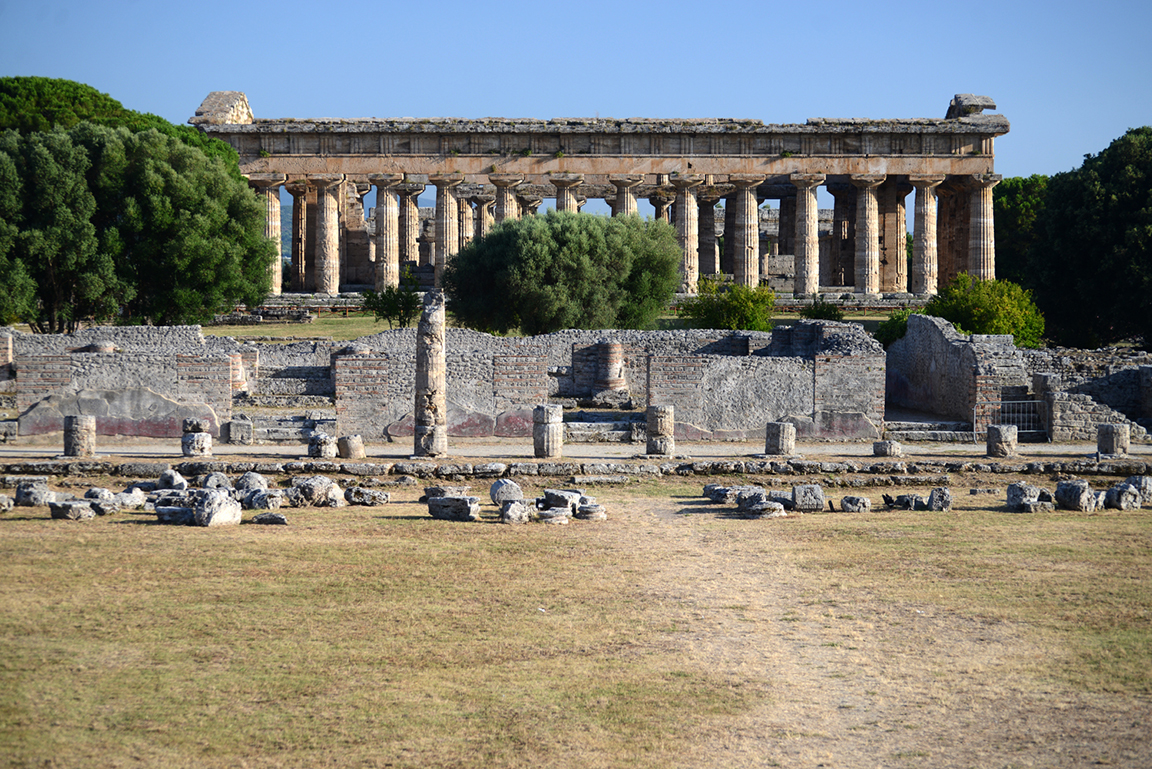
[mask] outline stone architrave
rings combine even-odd
[[[682,255],[681,264],[682,292],[696,295],[700,271],[698,262],[699,251],[698,206],[694,189],[704,182],[704,175],[680,174],[670,178],[670,182],[676,190],[676,209],[677,213],[675,225]]]
[[[298,292],[306,291],[307,278],[306,263],[308,188],[306,181],[300,180],[287,183],[284,188],[293,196],[293,205],[291,253],[291,290]]]
[[[343,174],[326,174],[308,176],[308,183],[317,189],[317,211],[315,219],[315,229],[316,293],[321,294],[335,295],[339,293],[340,277],[340,233],[337,194],[337,189],[344,180]]]
[[[250,174],[248,178],[249,184],[257,190],[258,196],[262,198],[265,206],[266,216],[264,235],[276,245],[276,258],[270,267],[271,286],[270,295],[280,295],[282,291],[282,276],[283,272],[282,259],[280,189],[288,178],[283,174]]]
[[[372,174],[368,176],[369,182],[377,188],[375,215],[376,226],[375,271],[375,290],[380,291],[386,287],[395,287],[399,286],[400,268],[400,242],[399,205],[395,187],[403,178],[403,174]]]
[[[420,253],[418,240],[420,233],[420,224],[418,202],[418,198],[425,188],[424,184],[407,181],[401,184],[396,185],[395,190],[398,196],[399,216],[399,261],[420,263]]]
[[[499,223],[507,219],[518,219],[521,215],[520,206],[514,189],[525,182],[523,176],[512,174],[488,174],[489,181],[497,188],[495,207],[495,222]]]
[[[89,415],[74,415],[64,417],[64,455],[72,457],[90,457],[95,455],[96,435],[96,417]]]
[[[759,224],[757,199],[755,189],[766,177],[759,175],[738,174],[729,176],[729,182],[736,187],[734,207],[735,211],[734,230],[731,235],[734,247],[734,283],[757,288],[760,282],[759,265]]]
[[[471,199],[475,206],[475,236],[477,239],[485,237],[491,230],[494,223],[493,212],[494,205],[496,200],[494,195],[475,195]]]
[[[612,206],[612,216],[634,215],[638,214],[637,201],[632,189],[643,182],[645,176],[637,174],[630,174],[626,175],[609,175],[609,182],[618,190]]]
[[[564,427],[562,419],[562,407],[558,405],[547,404],[536,406],[533,411],[533,430],[534,456],[538,458],[558,458],[562,456],[564,437]]]
[[[575,189],[584,182],[584,176],[580,174],[557,173],[549,176],[548,180],[556,189],[556,212],[578,212]]]
[[[886,176],[882,174],[871,174],[867,175],[852,175],[849,180],[858,188],[857,209],[855,261],[855,292],[874,296],[880,292],[880,268],[879,217],[876,190],[885,181]]]
[[[995,280],[995,250],[993,200],[993,188],[1002,180],[1002,176],[997,174],[971,175],[971,187],[969,207],[969,247],[968,270],[969,274],[981,280]]]
[[[438,174],[430,177],[430,181],[436,188],[436,233],[434,286],[440,288],[443,274],[448,262],[459,250],[459,211],[453,189],[463,182],[463,176],[459,174]]]
[[[794,259],[795,269],[794,296],[806,296],[816,294],[819,290],[820,265],[819,254],[819,231],[817,197],[817,187],[825,182],[825,174],[810,174],[792,173],[789,179],[797,189],[795,225]]]
[[[916,192],[914,209],[913,256],[909,290],[914,294],[923,296],[937,293],[939,273],[937,235],[937,203],[936,189],[944,180],[945,176],[910,175],[909,180]]]
[[[446,362],[445,357],[445,298],[442,290],[434,289],[425,293],[424,307],[417,329],[414,420],[414,456],[439,456],[447,452]]]
[[[646,415],[647,423],[647,455],[671,455],[675,453],[674,425],[674,405],[655,405],[647,407]]]

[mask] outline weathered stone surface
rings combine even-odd
[[[558,405],[547,404],[536,406],[533,411],[533,434],[534,456],[538,458],[558,458],[562,456],[564,439],[564,428],[562,420],[562,407]]]
[[[538,502],[538,506],[545,508],[556,508],[567,509],[570,515],[575,513],[577,508],[581,503],[583,495],[581,491],[571,490],[545,489],[543,492],[544,496]]]
[[[950,489],[943,487],[936,487],[930,493],[927,502],[927,510],[932,511],[943,512],[951,510],[953,501]]]
[[[903,448],[899,442],[892,440],[886,440],[873,442],[873,456],[880,457],[900,457],[904,455]]]
[[[242,506],[227,491],[220,489],[210,489],[201,493],[194,509],[194,521],[196,525],[204,527],[213,527],[239,524],[242,516]]]
[[[1128,424],[1100,424],[1097,428],[1097,449],[1100,454],[1114,456],[1127,454],[1130,446],[1130,428]]]
[[[308,450],[308,456],[313,458],[328,459],[336,458],[338,452],[337,439],[322,432],[318,432],[313,434],[309,439]]]
[[[205,489],[233,489],[232,481],[224,474],[219,472],[213,472],[205,475],[201,483],[201,487]]]
[[[157,505],[154,509],[158,522],[163,524],[178,525],[192,525],[194,522],[194,516],[195,512],[194,508],[186,506],[179,506]]]
[[[447,417],[445,342],[445,297],[441,290],[435,289],[425,293],[423,311],[417,327],[414,421],[414,454],[418,456],[439,456],[447,452]],[[448,244],[437,244],[440,249]],[[438,204],[441,191],[438,187]]]
[[[825,509],[826,505],[825,497],[822,488],[815,484],[802,484],[793,487],[792,496],[795,510],[799,512],[817,512]]]
[[[390,502],[390,494],[372,489],[357,486],[348,488],[344,493],[345,500],[351,505],[366,506],[381,506]]]
[[[646,412],[647,424],[647,455],[667,455],[675,454],[675,441],[674,437],[675,423],[675,410],[673,405],[649,405]]]
[[[503,508],[504,503],[508,501],[521,500],[524,498],[522,489],[519,485],[513,481],[506,479],[501,479],[494,482],[491,486],[489,492],[492,503]]]
[[[6,495],[0,493],[0,513],[12,510],[14,506],[14,500]]]
[[[790,455],[795,453],[796,428],[794,424],[786,422],[768,422],[766,426],[766,432],[765,455]]]
[[[363,439],[360,435],[341,436],[338,440],[338,453],[341,458],[352,459],[362,459],[366,457]]]
[[[471,488],[470,486],[432,486],[424,488],[424,497],[420,502],[439,497],[450,496],[464,497],[468,496]]]
[[[1007,457],[1014,456],[1018,450],[1018,427],[1014,425],[988,425],[986,453],[988,457]]]
[[[269,482],[267,478],[259,473],[252,471],[248,471],[239,477],[235,484],[235,489],[248,490],[269,489]]]
[[[1081,512],[1092,512],[1097,509],[1097,496],[1086,480],[1076,479],[1067,481],[1058,481],[1055,492],[1055,500],[1057,509]]]
[[[57,501],[58,493],[50,490],[44,483],[21,483],[16,487],[15,506],[43,506]]]
[[[434,519],[465,522],[480,520],[480,501],[479,497],[463,496],[442,496],[429,498],[427,502],[429,513]]]
[[[96,513],[89,501],[80,500],[57,501],[48,502],[52,519],[65,520],[87,520],[95,517]]]
[[[503,476],[507,471],[508,467],[506,464],[498,462],[491,462],[474,465],[473,469],[473,476],[480,478],[497,478]]]
[[[1012,483],[1007,489],[1007,506],[1010,511],[1017,512],[1025,512],[1024,507],[1033,503],[1040,501],[1041,488],[1025,483]]]
[[[169,469],[162,473],[157,482],[157,488],[163,490],[163,489],[184,490],[190,486],[187,481],[180,473],[173,469]]]
[[[182,435],[181,424],[185,417],[195,415],[213,426],[207,432],[215,429],[215,416],[211,408],[203,403],[181,403],[144,388],[120,389],[82,389],[77,392],[59,393],[39,401],[19,417],[19,434],[23,436],[45,434],[60,431],[65,417],[73,415],[96,415],[96,434],[105,435],[131,435],[174,438]]]
[[[182,433],[187,434],[211,432],[211,426],[208,420],[197,417],[190,417],[182,420]]]
[[[325,476],[317,475],[309,477],[292,479],[293,486],[286,491],[286,501],[294,507],[341,507],[346,504],[342,491],[336,483]]]
[[[279,490],[259,489],[251,489],[246,492],[241,505],[246,509],[269,510],[275,510],[280,508],[284,501],[285,493]]]
[[[574,517],[581,520],[598,521],[607,520],[607,514],[606,510],[602,505],[596,504],[582,504],[577,507]]]
[[[1136,510],[1140,508],[1142,503],[1141,495],[1135,487],[1125,484],[1119,484],[1108,489],[1105,495],[1105,508],[1126,511]]]
[[[766,490],[761,487],[752,486],[750,487],[742,487],[736,490],[734,499],[738,511],[742,512],[746,512],[755,505],[768,501],[768,495]]]
[[[515,500],[506,500],[501,506],[501,522],[507,524],[524,524],[530,522],[536,514],[536,508],[531,502],[521,499]]]
[[[762,500],[748,507],[743,511],[745,517],[752,519],[762,519],[783,518],[788,516],[783,505],[778,502],[767,500]]]
[[[72,415],[64,417],[64,456],[89,457],[94,456],[96,445],[96,417],[89,415]]]
[[[865,497],[851,496],[846,496],[841,499],[840,504],[840,509],[844,512],[869,512],[871,509],[871,500]]]
[[[256,515],[251,519],[251,523],[262,525],[288,525],[287,517],[281,513],[273,512],[267,512]]]
[[[1123,483],[1133,487],[1139,492],[1144,502],[1152,502],[1152,476],[1146,475],[1135,475],[1127,478]]]
[[[252,445],[254,438],[254,427],[252,421],[245,419],[235,419],[225,423],[222,430],[226,437],[226,441],[231,444],[240,445]]]

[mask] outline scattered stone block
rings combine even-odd
[[[252,421],[241,419],[235,419],[226,423],[222,432],[226,432],[226,442],[236,445],[252,445],[254,440],[254,427]]]
[[[158,522],[163,524],[178,525],[191,525],[194,521],[194,508],[185,506],[179,506],[157,505],[154,509]]]
[[[987,456],[1000,458],[1014,456],[1018,450],[1018,427],[1014,425],[989,425],[987,435]]]
[[[745,513],[745,517],[751,519],[767,519],[788,517],[784,507],[781,503],[768,500],[764,500],[748,507]]]
[[[0,494],[0,513],[4,512],[8,512],[12,510],[14,506],[14,500],[6,495]]]
[[[222,489],[210,489],[201,493],[194,509],[194,521],[196,525],[204,527],[213,527],[239,524],[242,516],[242,506],[228,492]]]
[[[342,491],[338,485],[326,476],[317,475],[303,478],[293,478],[291,487],[286,494],[286,499],[293,507],[341,507],[346,504]]]
[[[1141,507],[1142,501],[1141,496],[1135,487],[1125,484],[1119,484],[1108,489],[1105,494],[1105,508],[1126,511],[1137,510]]]
[[[1127,455],[1130,447],[1130,428],[1128,424],[1117,424],[1107,423],[1097,425],[1097,450],[1099,454],[1115,456]]]
[[[53,501],[48,503],[52,519],[63,520],[88,520],[96,517],[96,513],[89,501],[81,500],[69,500],[59,502]]]
[[[276,512],[267,512],[256,515],[251,519],[251,523],[262,525],[287,525],[288,521],[284,514]]]
[[[878,457],[902,457],[904,453],[902,445],[898,442],[893,440],[885,440],[873,442],[873,456]]]
[[[492,503],[503,508],[504,502],[524,499],[523,491],[517,483],[511,480],[505,479],[501,479],[494,482],[490,487],[489,493]]]
[[[766,432],[765,455],[790,455],[795,453],[796,428],[794,424],[781,422],[769,422],[766,426]]]
[[[1055,491],[1055,502],[1058,509],[1081,512],[1092,512],[1097,509],[1095,494],[1086,480],[1077,479],[1058,482]]]
[[[794,486],[792,492],[792,498],[795,510],[799,512],[816,512],[824,510],[826,503],[822,488],[816,484],[804,484]]]
[[[338,449],[337,443],[337,439],[322,432],[316,432],[309,439],[308,452],[308,456],[312,458],[331,459],[336,457]]]
[[[1041,489],[1026,483],[1014,483],[1008,486],[1006,494],[1006,501],[1008,509],[1013,512],[1029,512],[1024,508],[1032,506],[1040,500]]]
[[[504,502],[501,507],[501,522],[507,524],[525,524],[531,521],[536,513],[536,509],[533,504],[523,499],[517,500],[508,500]]]
[[[362,487],[351,487],[344,491],[344,498],[349,504],[361,506],[381,506],[390,503],[390,494],[388,493]]]
[[[1152,476],[1144,475],[1135,475],[1127,478],[1123,483],[1133,487],[1139,492],[1143,501],[1147,502],[1152,501]]]
[[[39,482],[19,483],[16,488],[15,501],[15,506],[43,506],[57,501],[58,497],[57,493],[48,489],[46,484]]]
[[[582,492],[573,490],[544,489],[544,496],[537,501],[537,506],[543,509],[563,509],[568,511],[568,515],[574,514],[581,503],[583,496]]]
[[[284,500],[284,494],[281,490],[258,489],[252,489],[247,491],[241,503],[243,508],[247,509],[268,510],[275,510],[280,508]]]
[[[182,435],[181,444],[182,455],[186,457],[210,457],[212,454],[212,437],[210,433],[204,432],[193,432]]]
[[[871,509],[871,500],[865,497],[853,496],[846,496],[841,499],[840,503],[840,507],[843,512],[869,512]]]
[[[470,490],[470,486],[433,486],[424,488],[424,495],[419,501],[427,501],[435,497],[453,496],[464,497],[469,495]]]
[[[601,505],[593,503],[591,504],[582,504],[577,507],[574,517],[581,520],[602,521],[607,519],[607,513],[605,508]]]
[[[927,502],[927,511],[945,512],[951,509],[953,501],[951,491],[946,487],[936,487],[930,493]]]
[[[507,464],[496,462],[492,462],[475,465],[473,469],[473,476],[480,478],[500,477],[504,475],[508,468]]]
[[[269,482],[267,478],[261,474],[253,471],[249,471],[242,474],[235,484],[235,488],[243,490],[256,490],[269,488]]]
[[[427,499],[429,514],[435,519],[464,522],[480,520],[480,501],[478,497],[464,496],[440,496]]]
[[[225,474],[218,472],[213,472],[204,476],[201,482],[201,488],[208,489],[222,489],[226,490],[234,488],[231,481]]]
[[[172,469],[163,472],[158,479],[156,488],[162,490],[168,489],[175,490],[184,490],[188,489],[189,485],[187,481],[180,473]]]
[[[352,459],[364,459],[366,456],[362,435],[356,435],[344,436],[339,438],[337,444],[338,453],[341,458]]]

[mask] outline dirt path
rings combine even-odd
[[[831,594],[820,590],[796,565],[783,521],[724,520],[711,505],[670,501],[641,501],[620,511],[629,524],[618,530],[630,549],[643,548],[655,575],[649,591],[686,630],[674,637],[687,659],[704,670],[765,690],[764,702],[719,730],[683,765],[737,767],[1014,767],[1151,766],[1152,706],[1126,698],[1084,694],[1026,676],[1020,669],[1042,665],[1047,653],[1021,627],[949,613],[934,604],[894,605],[843,586]]]

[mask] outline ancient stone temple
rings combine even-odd
[[[238,149],[241,169],[265,197],[270,216],[278,221],[278,186],[282,184],[294,195],[292,290],[334,294],[342,284],[394,283],[401,263],[420,263],[416,196],[429,185],[436,187],[435,246],[425,258],[439,273],[468,239],[481,235],[495,222],[533,213],[544,199],[555,199],[558,211],[577,211],[589,197],[609,201],[614,215],[634,213],[638,197],[651,201],[658,215],[675,223],[682,250],[683,290],[693,293],[699,276],[722,271],[746,286],[760,283],[759,207],[766,199],[779,201],[779,254],[793,257],[793,293],[848,291],[868,296],[893,293],[932,294],[959,271],[993,279],[995,266],[991,191],[1001,177],[994,173],[994,139],[1010,129],[989,97],[957,94],[941,119],[810,118],[805,124],[766,124],[758,120],[565,118],[549,120],[488,118],[255,119],[243,92],[212,92],[189,122]],[[835,200],[833,237],[818,238],[817,189],[823,185]],[[914,192],[914,252],[910,265],[906,256],[906,206]],[[366,226],[361,201],[374,186],[378,203],[372,227]],[[717,255],[715,234],[722,223],[726,253]]]

